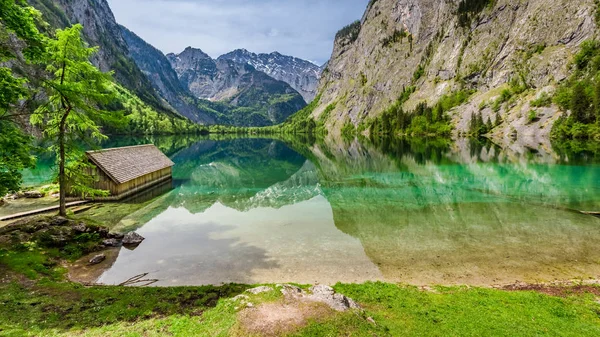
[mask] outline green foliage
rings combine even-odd
[[[25,135],[15,123],[9,120],[0,119],[0,198],[10,192],[15,192],[19,190],[22,182],[22,177],[21,173],[23,169],[30,167],[35,163],[34,158],[30,155],[31,147],[31,137]]]
[[[593,40],[584,41],[581,45],[580,50],[574,57],[574,63],[577,70],[583,71],[587,70],[590,65],[591,67],[590,71],[596,71],[598,70],[597,66],[599,65],[594,62],[600,53],[600,42]]]
[[[231,336],[243,334],[239,303],[230,299],[251,287],[247,285],[230,284],[219,286],[171,287],[86,286],[64,280],[66,272],[61,266],[69,252],[55,248],[45,248],[35,242],[22,242],[17,249],[0,246],[0,262],[3,278],[10,281],[0,283],[0,326],[5,336],[45,336],[64,335],[99,336],[122,336],[124,331],[133,336],[156,336],[169,335],[192,336]],[[334,286],[336,292],[351,298],[361,305],[361,310],[343,312],[327,315],[289,332],[289,336],[413,336],[428,335],[433,331],[442,336],[481,336],[491,334],[501,336],[541,335],[580,336],[597,336],[600,332],[597,297],[598,286],[558,287],[551,289],[564,296],[551,296],[532,291],[509,291],[487,288],[434,286],[431,292],[413,286],[376,282],[368,282],[361,284],[338,284]],[[432,139],[425,147],[423,142],[410,143],[401,139],[381,139],[377,144],[386,154],[398,158],[410,148],[418,162],[424,161],[443,162],[448,144]],[[255,306],[283,300],[278,290],[261,295],[246,294]],[[86,233],[77,237],[73,243],[88,243],[99,239],[92,234]]]
[[[346,139],[351,139],[355,137],[357,133],[357,130],[355,126],[351,121],[347,120],[344,124],[341,130],[341,135]]]
[[[551,135],[555,138],[562,139],[587,139],[600,140],[600,43],[597,41],[585,41],[581,46],[580,52],[576,54],[573,61],[574,69],[573,73],[558,89],[553,100],[563,111],[571,111],[568,117],[564,116],[554,124]]]
[[[551,105],[552,103],[552,98],[547,92],[543,92],[538,98],[532,101],[531,101],[530,105],[533,107],[547,107]]]
[[[51,78],[43,83],[48,97],[48,102],[39,107],[31,117],[32,124],[39,126],[52,144],[50,150],[56,154],[56,161],[59,167],[58,178],[60,186],[61,216],[66,214],[65,206],[67,189],[74,193],[86,195],[104,194],[105,193],[87,188],[90,176],[85,174],[84,165],[85,156],[80,146],[81,142],[94,143],[105,138],[96,122],[104,120],[109,113],[98,108],[98,104],[107,104],[116,96],[110,73],[103,73],[90,63],[90,57],[97,52],[97,48],[88,48],[82,38],[81,32],[83,27],[79,24],[72,27],[62,30],[57,30],[55,39],[48,40],[45,57],[46,69]]]
[[[383,39],[382,42],[383,47],[390,47],[394,45],[396,43],[402,43],[404,39],[410,35],[406,30],[402,29],[398,30],[399,29],[395,29],[393,33],[389,36]]]
[[[446,113],[447,111],[467,98],[463,98],[463,94],[457,93],[443,97],[437,104],[431,107],[424,103],[419,104],[412,112],[405,112],[402,107],[414,91],[415,87],[409,87],[404,90],[397,101],[391,106],[382,112],[380,116],[368,122],[371,138],[375,138],[383,136],[407,136],[444,137],[449,136],[452,130],[450,119]]]
[[[18,52],[22,52],[26,59],[31,60],[36,60],[44,53],[44,37],[40,34],[36,24],[40,19],[40,13],[32,7],[28,6],[26,2],[21,0],[0,0],[0,61],[4,61],[15,58]],[[12,41],[10,35],[15,36],[26,44],[23,49]]]
[[[513,102],[517,97],[517,96],[526,91],[529,87],[528,85],[521,76],[517,76],[512,78],[509,82],[509,87],[502,90],[500,96],[492,103],[491,107],[493,111],[497,113],[501,110],[503,104],[508,102],[509,104]]]
[[[459,4],[457,12],[459,24],[461,27],[466,28],[470,26],[473,19],[481,12],[487,7],[494,4],[495,0],[461,0]]]
[[[571,139],[584,140],[591,140],[600,141],[600,127],[599,123],[587,124],[576,121],[574,118],[568,117],[568,118],[563,116],[556,121],[551,132],[551,137],[560,140],[567,140]]]
[[[536,110],[530,110],[527,117],[528,124],[530,124],[538,120],[539,120]]]
[[[475,90],[459,90],[452,93],[444,95],[441,97],[438,104],[441,104],[443,111],[448,111],[455,107],[459,106],[467,102],[471,96],[475,93]]]
[[[74,283],[64,281],[64,271],[60,266],[60,261],[66,256],[57,249],[40,247],[29,243],[20,251],[0,249],[0,263],[9,270],[37,280],[23,283],[11,283],[7,282],[0,284],[0,326],[6,334],[17,336],[36,336],[47,335],[50,331],[65,330],[87,330],[121,322],[128,322],[132,323],[158,316],[181,315],[197,316],[210,308],[214,308],[220,299],[232,297],[243,292],[248,286],[231,284],[218,287],[213,286],[191,287],[111,287],[103,286],[89,287]],[[79,238],[79,242],[89,242],[89,236]]]
[[[496,117],[496,123],[493,124],[489,117],[485,123],[481,113],[475,113],[471,115],[469,123],[467,135],[473,138],[479,138],[487,134],[493,130],[494,126],[499,124],[499,116]]]
[[[352,23],[346,26],[340,30],[336,33],[335,40],[344,43],[345,45],[353,43],[358,37],[360,33],[361,29],[361,24],[360,20],[357,20]]]
[[[413,74],[413,79],[412,77],[413,83],[417,81],[424,75],[425,71],[424,67],[420,64],[419,65]]]
[[[596,6],[595,17],[595,21],[597,26],[600,26],[600,0],[594,0],[594,5]]]
[[[370,0],[368,5],[367,7],[368,9],[372,8],[373,4],[374,6],[376,2],[377,3],[378,0]]]
[[[208,133],[208,128],[194,123],[180,116],[176,115],[171,116],[158,112],[135,95],[120,85],[115,85],[117,105],[121,112],[119,113],[112,112],[112,116],[116,117],[116,121],[105,126],[108,133],[113,134],[133,134],[140,135],[144,134],[149,135],[187,134]]]
[[[38,61],[43,53],[44,38],[38,30],[36,25],[40,16],[38,12],[23,1],[5,0],[0,0],[0,151],[0,197],[4,196],[8,191],[19,191],[22,179],[21,170],[30,167],[35,163],[30,153],[31,147],[31,137],[25,135],[19,126],[20,120],[18,115],[22,112],[17,109],[18,102],[29,97],[29,90],[26,89],[27,79],[18,76],[5,63],[9,61],[20,63],[17,59],[17,55],[22,54],[26,62],[32,63]]]

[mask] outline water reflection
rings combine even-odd
[[[594,248],[600,238],[600,219],[580,214],[575,210],[600,210],[600,167],[588,152],[557,152],[541,147],[535,151],[516,143],[506,147],[464,140],[456,142],[438,141],[377,140],[373,142],[329,139],[307,143],[294,139],[275,140],[267,139],[201,139],[182,146],[169,154],[175,163],[173,190],[121,220],[118,229],[137,229],[147,240],[134,251],[122,250],[114,266],[101,277],[100,282],[118,283],[134,275],[148,272],[163,285],[184,285],[230,282],[260,283],[265,282],[331,283],[382,280],[423,284],[483,284],[595,277],[600,277],[600,251]]]

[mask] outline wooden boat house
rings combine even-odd
[[[93,177],[93,188],[101,190],[109,191],[110,195],[108,198],[99,198],[105,200],[119,200],[137,193],[166,181],[172,179],[172,168],[175,164],[154,145],[141,145],[135,146],[107,149],[96,151],[88,151],[86,154],[93,167],[90,173]]]

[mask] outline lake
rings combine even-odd
[[[600,219],[577,211],[600,211],[600,167],[597,154],[584,152],[574,153],[514,146],[505,148],[463,140],[453,143],[441,141],[417,142],[384,140],[370,141],[328,139],[319,142],[290,139],[284,140],[238,138],[194,139],[172,137],[144,139],[112,139],[109,147],[154,142],[174,161],[173,182],[162,195],[144,200],[105,206],[105,213],[116,213],[112,208],[128,206],[131,213],[115,218],[117,230],[135,230],[147,239],[133,251],[122,247],[111,266],[97,281],[115,285],[143,272],[160,281],[156,285],[196,285],[230,283],[312,283],[361,282],[376,280],[414,284],[458,284],[485,285],[600,277]],[[28,173],[29,178],[39,182],[48,168]]]

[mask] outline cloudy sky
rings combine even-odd
[[[344,26],[361,17],[369,0],[181,0],[108,0],[118,22],[127,27],[148,42],[164,52],[179,52],[188,46],[199,48],[214,57],[239,48],[245,48],[256,53],[276,51],[309,60],[321,64],[328,60],[331,54],[335,33]]]

